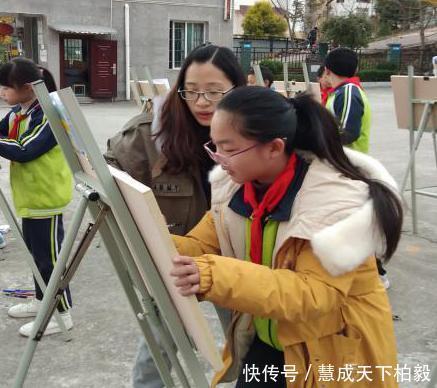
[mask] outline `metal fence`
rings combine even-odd
[[[358,57],[359,64],[358,65],[359,71],[363,71],[368,74],[373,73],[386,73],[385,78],[389,79],[390,74],[406,74],[407,65],[414,65],[417,74],[426,74],[432,71],[431,58],[437,51],[437,44],[430,44],[425,47],[422,54],[422,64],[419,60],[421,49],[416,47],[402,47],[397,57],[393,57],[392,53],[387,49],[360,49],[356,50]],[[294,47],[289,49],[279,48],[272,49],[268,47],[264,48],[252,47],[250,58],[251,64],[258,64],[263,61],[267,60],[275,62],[270,67],[273,71],[276,79],[282,79],[282,63],[288,63],[290,75],[295,73],[296,79],[301,78],[302,64],[304,62],[312,64],[323,64],[323,59],[318,53],[318,49],[311,49]],[[241,60],[241,47],[234,47],[234,52],[238,59]]]
[[[388,61],[387,57],[388,53],[388,49],[381,49],[375,50],[377,49],[369,50],[365,49],[361,49],[357,51],[358,56],[359,64],[358,66],[360,70],[374,69],[378,67],[378,66],[382,64],[386,64]],[[399,68],[400,66],[400,60],[399,62]]]
[[[298,66],[303,62],[307,62],[308,60],[315,61],[319,60],[321,64],[323,58],[319,57],[316,49],[299,48],[285,49],[273,49],[252,47],[251,52],[251,64],[258,64],[264,60],[268,60],[277,61],[283,63],[289,63],[292,68]],[[387,49],[371,50],[361,49],[357,51],[360,69],[372,69],[383,63],[387,63]],[[234,47],[234,53],[240,61],[241,53],[241,47]]]
[[[308,57],[315,53],[308,49],[302,49],[296,48],[285,50],[287,49],[277,49],[272,51],[268,49],[252,48],[251,51],[251,60],[252,64],[257,64],[264,60],[272,60],[277,61],[282,63],[287,62],[292,64],[300,64],[306,61]],[[240,61],[241,53],[241,47],[234,47],[234,53]]]

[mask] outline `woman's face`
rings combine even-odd
[[[282,139],[276,139],[271,142],[264,144],[260,143],[253,139],[249,139],[243,136],[238,130],[239,124],[234,115],[223,110],[218,110],[214,115],[211,125],[211,139],[216,148],[217,153],[227,158],[227,162],[222,164],[223,169],[229,174],[234,182],[241,184],[251,181],[256,181],[268,183],[274,180],[277,162],[278,159],[284,155],[284,145]]]
[[[201,63],[193,62],[187,69],[185,76],[185,83],[183,87],[184,90],[203,92],[224,92],[229,90],[234,86],[225,74],[225,73],[211,63]],[[210,101],[204,97],[206,95],[200,95],[197,99],[185,101],[191,113],[199,124],[205,126],[210,126],[212,118],[219,101]]]

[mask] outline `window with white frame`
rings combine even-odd
[[[205,23],[195,22],[190,22],[170,21],[169,44],[169,69],[176,69],[180,68],[187,55],[197,46],[205,42]]]

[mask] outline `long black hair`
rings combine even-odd
[[[325,160],[346,177],[351,179],[365,182],[369,188],[369,196],[373,200],[374,212],[382,233],[385,237],[385,251],[382,258],[388,261],[394,253],[400,238],[403,215],[402,205],[398,196],[387,186],[381,182],[370,178],[350,162],[343,149],[340,137],[338,124],[331,113],[307,94],[300,94],[295,98],[289,100],[278,93],[267,88],[254,86],[236,89],[226,96],[216,108],[234,114],[238,129],[243,136],[264,143],[271,141],[276,138],[286,139],[286,151],[289,155],[295,149],[310,151],[320,159]]]
[[[162,151],[167,160],[165,171],[176,174],[188,171],[210,160],[201,145],[209,139],[209,129],[201,126],[192,115],[186,103],[178,94],[178,89],[184,89],[186,72],[191,63],[211,63],[223,72],[232,84],[236,87],[242,86],[246,84],[245,76],[234,54],[229,48],[208,44],[204,44],[194,49],[186,58],[180,70],[176,83],[168,95],[162,107],[160,119],[160,130],[156,136],[163,139]]]
[[[20,88],[27,84],[40,80],[44,81],[49,92],[57,90],[55,81],[51,73],[46,69],[36,64],[32,60],[22,57],[17,57],[0,67],[0,85],[13,88]]]

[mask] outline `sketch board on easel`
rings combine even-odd
[[[409,129],[410,125],[410,109],[409,80],[409,76],[391,76],[391,82],[395,103],[395,108],[398,128]],[[414,95],[416,100],[437,100],[437,77],[414,76]],[[437,105],[433,105],[431,116],[424,131],[432,131],[436,128],[437,122]],[[425,104],[416,104],[414,106],[414,129],[418,128]]]
[[[172,298],[187,331],[195,342],[196,346],[209,362],[214,369],[219,370],[222,366],[222,362],[215,345],[213,337],[195,296],[187,297],[181,296],[174,285],[173,280],[169,274],[172,267],[172,258],[177,255],[177,251],[169,233],[165,221],[154,196],[152,189],[135,180],[126,173],[109,166],[110,171],[116,182],[143,238],[147,246],[164,283]],[[139,264],[142,258],[134,256],[139,268],[143,268]],[[139,271],[147,285],[146,275],[143,270]],[[149,289],[151,293],[153,296],[153,289]]]

